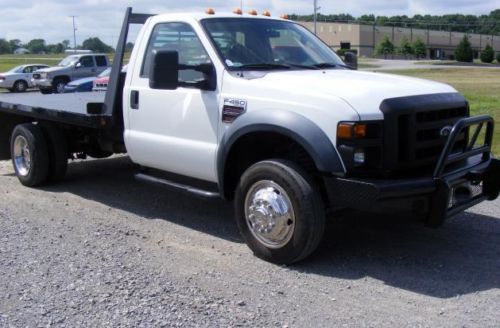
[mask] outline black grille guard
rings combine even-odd
[[[428,221],[430,225],[440,225],[445,218],[452,216],[468,208],[485,200],[492,200],[498,197],[500,186],[500,161],[493,158],[491,152],[494,128],[494,121],[492,117],[487,115],[459,119],[452,128],[444,148],[435,167],[433,176],[436,186],[436,191],[432,198],[432,206]],[[455,203],[451,202],[455,188],[465,184],[469,184],[482,187],[482,191],[464,201]],[[469,140],[461,152],[452,152],[459,136],[466,129],[468,129]],[[456,169],[446,169],[461,161],[468,163],[465,167],[461,165]],[[485,141],[480,145],[475,145],[483,132]],[[469,164],[472,158],[477,160]]]

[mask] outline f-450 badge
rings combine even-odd
[[[234,120],[246,111],[247,103],[247,101],[245,100],[229,98],[225,98],[224,101],[223,111],[222,116],[222,121],[225,123],[230,123],[234,122]]]

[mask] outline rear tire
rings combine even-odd
[[[29,123],[16,126],[12,133],[11,142],[11,156],[16,175],[22,184],[29,187],[33,187],[41,185],[47,181],[49,170],[49,154],[46,139],[40,126]]]
[[[235,200],[236,220],[240,231],[247,244],[257,257],[276,264],[290,264],[303,260],[315,250],[322,238],[324,232],[325,218],[324,206],[318,190],[315,184],[308,174],[293,162],[282,160],[267,160],[255,164],[244,172],[237,187]]]
[[[50,159],[49,164],[49,169],[48,180],[51,182],[57,182],[63,180],[66,174],[67,170],[69,153],[68,150],[68,146],[66,138],[61,129],[56,126],[50,125],[43,125],[43,130],[47,140],[49,156]]]
[[[27,88],[28,90],[28,85],[25,81],[21,80],[14,82],[13,88],[14,92],[21,93],[26,92]]]

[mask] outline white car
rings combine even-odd
[[[37,70],[49,67],[48,65],[40,64],[28,64],[26,65],[22,65],[15,67],[8,71],[4,73],[0,73],[0,88],[4,88],[9,90],[12,92],[25,92],[29,88],[34,87],[31,81],[32,79],[33,72],[37,71]]]

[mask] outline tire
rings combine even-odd
[[[42,94],[52,94],[53,92],[53,91],[50,87],[50,89],[45,88],[41,88],[39,89]]]
[[[51,182],[57,182],[63,180],[66,174],[68,165],[68,156],[69,158],[68,144],[66,138],[61,129],[56,126],[50,125],[43,125],[42,128],[47,141],[49,157],[49,167],[48,180]]]
[[[53,92],[56,93],[64,93],[64,88],[68,82],[67,80],[60,78],[53,80]]]
[[[89,148],[86,152],[87,155],[93,158],[98,159],[104,159],[109,157],[113,155],[113,153],[102,150],[98,148]]]
[[[29,187],[35,187],[41,185],[47,181],[49,170],[49,154],[46,139],[40,126],[29,123],[16,126],[12,133],[11,142],[11,156],[16,175],[22,184]],[[26,165],[27,160],[29,160],[29,164]]]
[[[247,244],[257,257],[276,264],[291,264],[303,260],[315,250],[323,237],[325,222],[325,214],[323,202],[314,182],[305,171],[292,162],[283,160],[269,160],[256,163],[245,171],[240,180],[236,190],[235,201],[236,220],[240,232]],[[288,211],[285,211],[286,207],[282,204],[288,204]],[[261,231],[264,227],[271,230]]]
[[[14,83],[13,88],[14,92],[21,93],[26,92],[27,88],[28,90],[28,85],[25,81],[21,80],[19,80]]]

